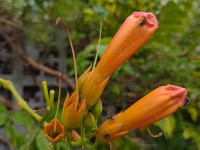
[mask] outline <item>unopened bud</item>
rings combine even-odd
[[[90,111],[85,118],[83,122],[83,126],[84,126],[86,130],[90,130],[94,127],[95,123],[95,120],[93,115]]]
[[[102,102],[100,98],[95,104],[92,109],[92,114],[94,115],[95,119],[99,118],[100,114],[101,115],[103,107],[102,109]]]

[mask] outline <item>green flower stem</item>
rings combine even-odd
[[[66,132],[67,138],[67,140],[70,145],[70,146],[75,148],[76,147],[80,147],[84,145],[85,145],[86,142],[87,144],[88,140],[87,138],[81,139],[77,141],[72,141],[72,131],[68,131]]]
[[[56,91],[52,90],[50,92],[50,110],[53,110],[54,108],[54,98],[55,92]]]
[[[72,131],[66,131],[67,139],[68,143],[71,144],[72,136]]]
[[[53,150],[57,150],[57,143],[54,143],[52,149]]]
[[[98,120],[99,119],[95,119],[95,124],[93,128],[95,129],[93,130],[97,130],[98,126],[97,128]]]
[[[41,122],[42,118],[41,116],[36,113],[28,106],[26,101],[20,96],[13,85],[13,83],[11,81],[0,78],[0,85],[4,86],[3,87],[11,92],[15,98],[19,106],[29,113],[33,118],[39,122]]]
[[[85,137],[85,128],[83,124],[83,118],[86,118],[85,117],[88,113],[88,109],[87,107],[84,113],[83,117],[81,120],[80,125],[81,131],[80,135],[81,135],[82,146],[85,145],[85,141],[84,143]]]
[[[81,143],[87,143],[89,141],[85,138],[83,139],[82,139],[78,141],[71,141],[70,144],[71,146],[75,148],[76,147],[80,147],[84,145]]]
[[[48,82],[44,81],[42,83],[45,99],[46,103],[46,110],[42,118],[42,121],[40,122],[43,122],[49,114],[51,108],[50,105],[50,97],[49,96],[47,83]]]
[[[81,120],[81,137],[82,145],[84,145],[85,133],[85,129]]]
[[[51,112],[54,108],[54,96],[55,92],[56,91],[52,90],[50,92],[50,99],[49,97],[50,101],[50,108],[49,106],[45,108],[47,109],[46,110],[42,118],[42,121],[41,122],[45,121],[46,118],[49,114],[51,109]]]
[[[46,102],[46,109],[49,110],[50,110],[50,100],[48,90],[47,83],[48,82],[44,81],[42,83],[43,86],[44,94]]]

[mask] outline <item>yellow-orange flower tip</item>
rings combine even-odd
[[[114,71],[124,62],[130,57],[142,46],[147,42],[158,27],[158,23],[155,15],[151,13],[143,12],[133,12],[124,22],[106,49],[96,68],[95,69],[96,71],[101,73],[102,78],[104,78],[108,76]]]
[[[72,95],[71,96],[70,98],[68,94],[67,95],[63,106],[62,115],[62,123],[67,130],[72,130],[76,128],[79,124],[83,116],[84,112],[86,108],[86,101],[87,100],[83,99],[80,101],[79,102],[79,97],[76,91],[74,91]]]
[[[84,99],[84,98],[86,99],[87,107],[89,108],[93,106],[98,100],[109,80],[109,77],[105,78],[102,81],[101,74],[96,72],[94,72],[93,70],[89,72],[86,79],[85,78],[84,84],[80,92],[81,98]]]
[[[90,71],[92,67],[92,65],[90,65],[83,74],[79,77],[78,81],[78,85],[79,91],[82,91],[82,89],[87,78],[90,73]]]
[[[167,116],[173,113],[180,107],[184,104],[187,97],[187,93],[186,89],[178,86],[170,85],[165,85],[167,86],[162,86],[157,88],[142,98],[123,112],[120,113],[114,116],[113,116],[112,120],[108,120],[103,123],[99,128],[96,137],[97,141],[102,142],[108,142],[116,138],[117,137],[121,137],[118,135],[124,135],[120,133],[127,133],[131,130],[135,128],[139,128],[155,122],[162,119]],[[112,127],[118,124],[121,124],[121,128],[117,130]],[[110,134],[109,138],[105,138],[102,136],[106,134]]]
[[[50,123],[45,125],[44,128],[44,132],[45,136],[49,142],[53,143],[57,143],[61,141],[64,138],[65,134],[64,126],[60,123],[60,121],[54,118]],[[56,126],[55,128],[53,127]]]

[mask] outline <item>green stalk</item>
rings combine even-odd
[[[59,73],[58,77],[58,81],[57,82],[59,83],[57,83],[59,87],[58,94],[58,100],[57,104],[56,113],[54,118],[57,119],[58,117],[59,108],[60,104],[61,90],[61,86],[62,82],[61,77],[61,73]],[[55,121],[54,128],[54,132],[56,132],[56,123]]]
[[[72,131],[66,131],[67,139],[68,142],[71,146],[72,135]]]
[[[85,133],[85,129],[81,120],[81,137],[82,145],[84,145]]]
[[[53,143],[53,145],[52,150],[57,150],[57,143]]]
[[[54,98],[55,92],[56,91],[52,90],[50,92],[50,110],[53,110],[54,108]]]
[[[50,100],[48,91],[47,82],[45,81],[42,82],[44,93],[46,104],[46,109],[49,110],[50,110]]]
[[[88,141],[86,138],[78,141],[71,141],[70,144],[71,146],[75,148],[76,147],[80,147],[84,145],[82,145],[83,141],[85,143],[89,142]]]
[[[11,92],[15,98],[19,106],[30,114],[36,121],[41,122],[42,118],[41,116],[36,113],[28,106],[26,101],[22,98],[16,90],[12,82],[11,81],[0,78],[0,85],[3,85],[3,87]]]

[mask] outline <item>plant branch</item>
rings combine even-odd
[[[19,106],[29,113],[30,114],[31,114],[33,118],[39,122],[41,122],[42,118],[41,116],[40,116],[36,113],[28,106],[26,101],[20,96],[13,85],[13,83],[11,81],[0,78],[0,85],[4,86],[3,87],[11,92],[15,98]]]
[[[22,60],[30,65],[34,68],[38,70],[40,70],[50,75],[56,76],[58,75],[60,71],[55,70],[48,67],[42,64],[37,62],[30,57],[25,54],[24,51],[19,44],[16,44],[16,42],[12,40],[9,39],[11,39],[8,34],[7,34],[1,30],[1,34],[3,38],[7,41],[9,45],[12,49],[12,50],[16,52]],[[75,84],[73,82],[67,75],[62,72],[62,78],[67,84],[69,86],[73,89],[75,89]]]

